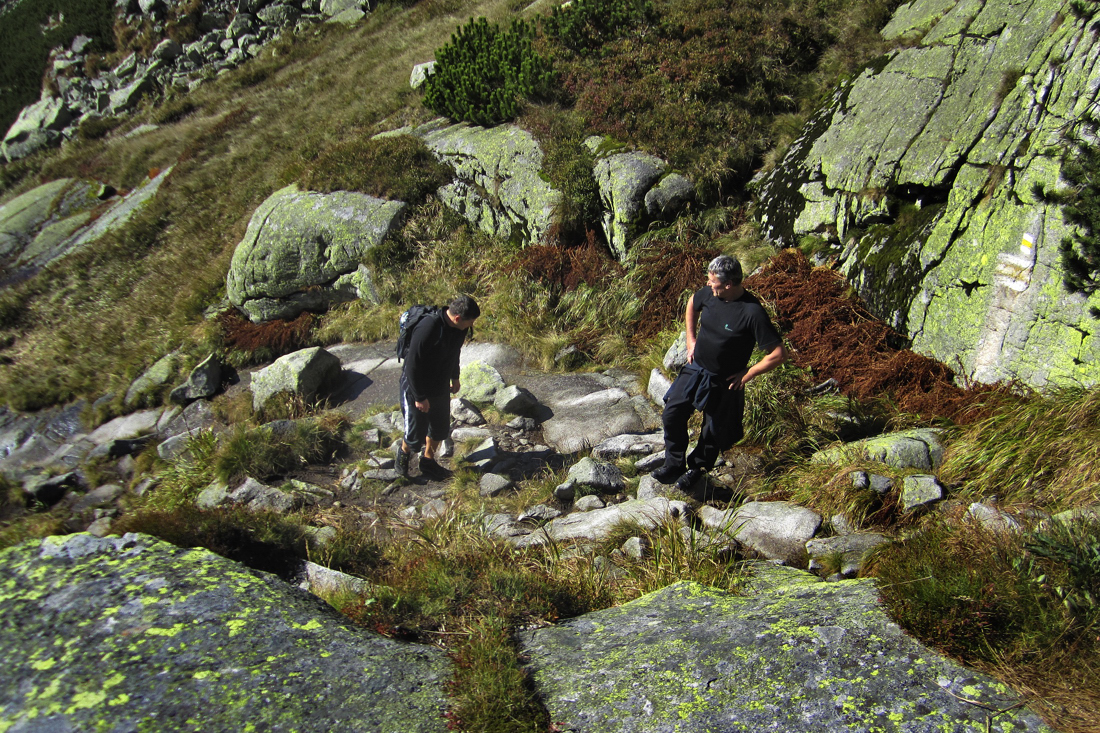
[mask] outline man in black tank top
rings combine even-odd
[[[752,379],[779,366],[786,358],[781,338],[758,300],[741,285],[743,274],[739,260],[722,254],[708,265],[708,285],[696,292],[686,308],[687,363],[665,396],[663,419],[666,451],[665,465],[652,474],[661,483],[676,483],[677,488],[687,491],[714,465],[721,452],[727,450],[743,437],[744,387]],[[687,427],[690,417],[697,409],[704,413],[704,422],[697,446],[690,455],[685,456],[689,442]],[[765,357],[753,366],[748,365],[753,349],[758,346],[766,353]]]

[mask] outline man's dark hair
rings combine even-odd
[[[743,276],[743,271],[740,262],[734,257],[727,255],[720,255],[711,261],[708,267],[708,273],[713,274],[717,277],[720,282],[736,285],[742,284]]]
[[[478,318],[481,313],[480,309],[476,301],[470,295],[459,295],[452,300],[448,307],[449,312],[463,320],[472,320]]]

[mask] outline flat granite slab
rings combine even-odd
[[[843,731],[923,733],[1049,731],[1036,714],[1016,705],[1020,699],[1003,684],[952,662],[908,637],[881,609],[871,580],[823,583],[807,573],[760,564],[758,579],[743,596],[684,581],[620,606],[592,613],[550,627],[520,634],[519,639],[538,690],[558,730],[577,732],[715,733],[777,731],[784,733],[833,733]]]
[[[0,583],[0,731],[287,731],[372,731],[397,733],[445,731],[445,686],[452,676],[446,654],[433,647],[394,641],[355,627],[317,598],[276,578],[200,549],[183,549],[144,535],[103,538],[79,534],[33,541],[0,552],[4,575]]]

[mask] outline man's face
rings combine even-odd
[[[716,275],[712,273],[708,273],[707,284],[711,289],[715,297],[721,297],[721,295],[728,292],[733,286],[729,283],[722,283]]]
[[[458,318],[456,322],[456,327],[461,330],[469,329],[474,323],[475,319],[471,318],[467,319]]]

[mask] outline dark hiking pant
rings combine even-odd
[[[689,444],[688,423],[695,410],[696,397],[691,388],[694,380],[683,370],[664,397],[665,405],[662,418],[663,422],[666,454],[665,465],[707,471],[713,468],[720,454],[731,447],[743,437],[744,390],[731,390],[725,382],[717,382],[711,392],[703,413],[704,417],[702,430],[696,448],[685,459],[685,454]]]

